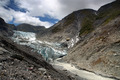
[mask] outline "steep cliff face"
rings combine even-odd
[[[113,77],[116,77],[120,79],[120,48],[120,13],[120,1],[118,0],[116,1],[101,7],[97,12],[97,15],[95,21],[93,23],[94,28],[88,35],[84,35],[84,36],[75,46],[69,50],[68,55],[63,59],[66,61],[74,64],[80,68],[82,68],[95,72],[99,74],[102,74]],[[80,31],[80,36],[83,36],[83,35],[81,35],[81,29]],[[89,27],[92,25],[88,25]],[[88,24],[87,22],[86,24]]]

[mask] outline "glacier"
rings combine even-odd
[[[52,43],[45,41],[41,41],[36,39],[36,34],[31,32],[16,31],[14,31],[14,33],[12,37],[11,38],[12,40],[18,44],[23,45],[24,45],[28,46],[32,48],[32,51],[34,51],[42,55],[45,60],[49,62],[52,61],[53,61],[58,58],[62,56],[65,56],[67,54],[67,50],[61,47],[61,43],[57,43],[56,41],[56,43]]]

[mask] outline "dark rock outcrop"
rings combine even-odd
[[[17,30],[16,26],[13,24],[7,24],[10,29],[13,30]]]
[[[12,29],[11,29],[5,21],[1,18],[0,19],[0,36],[3,36],[1,35],[6,36],[11,36],[13,33]]]

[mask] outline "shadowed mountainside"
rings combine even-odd
[[[9,34],[9,36],[13,34],[12,30],[9,26],[8,28],[8,24],[6,23],[5,22],[1,17],[0,20],[0,36],[5,35],[3,36],[8,36]]]

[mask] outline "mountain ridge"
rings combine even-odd
[[[28,24],[24,23],[22,24],[21,24],[17,26],[16,27],[18,31],[31,32],[32,32],[36,33],[44,30],[46,28],[43,26],[35,26]]]

